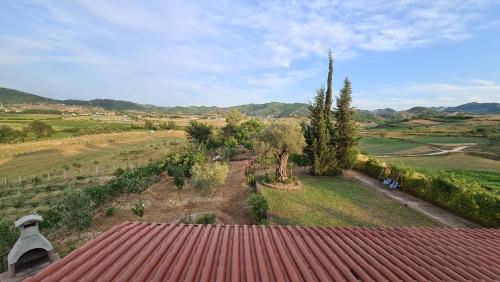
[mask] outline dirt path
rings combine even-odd
[[[346,172],[345,176],[354,179],[363,183],[388,197],[393,199],[424,214],[445,225],[452,228],[480,228],[481,226],[458,216],[448,211],[433,205],[425,201],[403,192],[399,191],[391,192],[388,188],[384,186],[377,180],[357,171],[351,170]]]
[[[459,146],[448,150],[442,149],[436,147],[432,147],[438,150],[440,151],[435,152],[419,154],[411,155],[404,155],[408,157],[421,156],[432,156],[448,154],[452,153],[456,153],[461,151],[471,146]]]
[[[428,147],[438,151],[428,153],[414,154],[399,155],[395,154],[391,155],[379,155],[375,157],[382,157],[380,158],[387,157],[398,157],[396,156],[403,157],[411,157],[430,156],[434,156],[443,155],[461,152],[462,151],[467,148],[471,146],[469,145],[465,145],[467,146],[460,146],[450,149],[442,149],[438,147],[432,146],[428,146]]]

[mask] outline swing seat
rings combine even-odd
[[[387,178],[383,181],[384,186],[385,185],[389,185],[393,180],[389,177]]]
[[[396,181],[394,181],[390,186],[389,184],[389,189],[390,187],[392,192],[393,191],[399,187],[400,186],[398,182]]]

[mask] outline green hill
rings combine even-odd
[[[20,91],[12,89],[6,88],[0,88],[0,101],[5,104],[9,104],[32,103],[39,103],[43,102],[54,103],[60,102],[59,101],[52,99]]]
[[[306,116],[308,112],[308,104],[304,103],[287,103],[273,102],[261,104],[247,104],[230,107],[202,106],[192,106],[184,107],[180,106],[170,107],[160,107],[152,105],[144,105],[128,101],[108,99],[96,99],[88,101],[72,99],[61,101],[40,96],[12,89],[4,88],[0,88],[0,101],[6,104],[33,103],[63,103],[67,105],[98,107],[109,110],[116,110],[155,111],[173,115],[202,115],[210,113],[217,113],[221,114],[234,109],[239,111],[244,114],[251,116],[276,117],[301,116]],[[388,108],[371,111],[357,110],[358,114],[358,120],[363,121],[373,121],[381,119],[424,118],[442,116],[444,112],[460,112],[478,114],[500,113],[500,103],[468,103],[459,106],[446,108],[440,107],[414,107],[404,111],[398,111]]]
[[[270,116],[274,117],[295,116],[303,116],[307,114],[308,104],[302,103],[288,103],[270,102],[272,103],[258,104],[248,104],[237,106],[232,107],[229,109],[235,109],[245,114],[252,116]]]
[[[270,102],[272,103],[258,104],[248,104],[230,107],[200,106],[181,107],[181,106],[163,108],[161,111],[168,114],[183,115],[201,115],[209,113],[217,113],[221,114],[233,110],[237,110],[242,113],[251,116],[268,116],[275,117],[298,116],[303,116],[307,114],[307,104],[303,103],[288,103]]]
[[[474,113],[479,114],[496,113],[500,113],[500,103],[479,103],[473,102],[453,107],[449,107],[444,110],[444,111],[449,112],[459,112]]]
[[[96,99],[88,101],[80,100],[73,100],[64,100],[63,103],[67,105],[82,106],[96,107],[100,107],[109,110],[147,110],[146,106],[135,103],[128,101],[117,100],[107,99]]]

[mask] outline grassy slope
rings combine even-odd
[[[5,103],[15,104],[20,103],[46,102],[56,102],[58,101],[52,99],[20,91],[12,89],[0,87],[0,100]]]
[[[291,191],[263,188],[262,192],[268,200],[273,223],[280,224],[300,225],[347,226],[395,227],[400,226],[440,226],[431,219],[384,196],[356,182],[335,178],[306,177],[301,179],[304,187],[298,191]]]

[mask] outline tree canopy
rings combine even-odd
[[[264,130],[258,135],[257,149],[261,155],[264,155],[275,160],[276,168],[276,179],[280,182],[286,182],[288,178],[287,170],[288,157],[293,153],[301,153],[305,144],[304,139],[299,127],[293,124],[284,122],[273,122],[264,128]]]
[[[213,128],[213,127],[204,123],[202,123],[195,121],[191,121],[189,125],[187,126],[185,130],[187,134],[189,139],[198,143],[203,143],[207,144],[209,141],[212,134]]]
[[[335,121],[334,128],[336,133],[335,140],[335,148],[337,160],[342,169],[350,169],[354,166],[358,152],[357,147],[358,142],[357,131],[357,126],[355,120],[355,110],[351,107],[352,97],[352,89],[350,79],[345,78],[343,86],[336,101],[337,109],[335,112]]]

